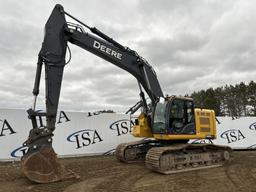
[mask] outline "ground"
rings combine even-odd
[[[172,174],[174,175],[163,175],[152,172],[145,167],[143,163],[137,164],[124,164],[116,160],[114,156],[85,157],[61,159],[62,164],[79,174],[81,178],[77,180],[72,180],[48,184],[36,184],[27,180],[21,172],[20,166],[19,162],[9,163],[0,163],[0,192],[37,192],[41,191],[54,192],[84,192],[97,191],[101,192],[106,191],[132,191],[149,192],[164,191],[195,192],[199,191],[216,192],[239,192],[243,191],[250,192],[256,191],[256,151],[235,151],[233,153],[231,162],[222,167]]]

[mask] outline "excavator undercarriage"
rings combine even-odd
[[[151,148],[155,145],[157,145],[157,141],[153,140],[139,140],[141,141],[137,141],[128,143],[123,143],[118,145],[116,149],[115,154],[116,158],[122,162],[126,163],[143,162],[145,161],[145,158],[148,151]]]
[[[226,146],[221,146],[210,144],[196,144],[182,143],[182,142],[170,144],[171,143],[160,142],[156,140],[142,140],[140,141],[120,144],[116,149],[115,156],[116,154],[117,159],[125,163],[141,162],[145,162],[147,168],[151,169],[150,170],[164,174],[171,174],[173,173],[191,171],[201,169],[217,167],[221,166],[230,160],[231,148]]]

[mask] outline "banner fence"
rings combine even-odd
[[[115,149],[118,144],[138,140],[142,138],[136,138],[131,135],[131,127],[134,123],[135,118],[125,114],[107,113],[96,113],[74,112],[58,111],[56,130],[54,131],[53,144],[54,150],[60,157],[88,155],[111,154]],[[22,155],[26,152],[27,147],[22,146],[23,142],[28,138],[29,131],[32,127],[31,122],[28,118],[25,110],[15,109],[0,109],[0,161],[8,161],[19,160]],[[235,149],[256,149],[256,117],[243,117],[239,118],[223,117],[217,117],[217,140],[192,140],[191,143],[212,143],[220,145],[227,145]],[[39,125],[43,126],[45,119],[38,120]]]

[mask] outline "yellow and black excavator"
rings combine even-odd
[[[70,51],[68,46],[68,42],[74,44],[127,71],[137,79],[140,91],[140,101],[133,107],[128,112],[133,113],[141,107],[142,111],[134,123],[132,135],[143,138],[139,141],[121,144],[116,149],[115,155],[120,161],[128,163],[132,162],[145,161],[146,167],[154,171],[166,174],[220,166],[230,158],[231,149],[226,146],[219,146],[211,144],[188,144],[189,139],[216,139],[216,132],[215,115],[213,110],[201,109],[195,108],[192,98],[172,96],[164,96],[156,75],[151,65],[135,51],[120,44],[96,28],[88,26],[65,11],[61,5],[56,5],[51,14],[45,26],[45,34],[41,49],[39,53],[33,94],[35,98],[33,107],[27,111],[33,127],[30,132],[27,140],[23,144],[28,147],[28,151],[22,158],[22,169],[27,178],[35,182],[42,183],[46,183],[58,181],[73,177],[77,177],[77,175],[63,166],[58,162],[57,156],[52,147],[52,138],[55,127],[59,98],[64,67],[70,60],[66,62],[66,50]],[[45,65],[46,103],[46,112],[36,111],[36,98],[39,93],[39,89],[42,66]],[[46,117],[46,125],[42,127],[37,126],[37,119],[41,117]],[[65,16],[69,17],[77,22],[77,24],[66,22]],[[148,104],[143,93],[146,92],[151,101]],[[84,27],[88,29],[91,33],[85,32]]]

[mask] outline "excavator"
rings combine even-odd
[[[140,92],[140,101],[127,112],[132,114],[139,109],[142,109],[132,129],[133,136],[143,138],[138,141],[121,144],[117,146],[115,153],[116,158],[122,162],[126,163],[139,162],[145,162],[146,167],[153,171],[165,174],[170,174],[174,173],[221,166],[230,159],[231,152],[231,148],[227,146],[220,146],[212,144],[191,144],[188,140],[195,139],[216,139],[216,131],[215,114],[213,110],[207,109],[195,108],[194,103],[192,98],[177,96],[164,96],[155,71],[149,63],[135,51],[122,45],[105,34],[95,27],[90,27],[65,11],[62,5],[57,4],[54,8],[45,26],[45,31],[44,38],[41,49],[38,55],[38,59],[33,92],[34,100],[32,107],[27,110],[29,119],[31,119],[32,125],[28,138],[23,145],[28,147],[28,149],[21,159],[21,164],[23,173],[29,180],[39,183],[47,183],[65,180],[71,178],[78,178],[79,176],[71,170],[66,169],[60,162],[52,146],[52,140],[55,127],[63,73],[65,65],[69,62],[71,57],[66,62],[66,55],[67,49],[70,55],[71,53],[67,43],[71,43],[80,47],[128,72],[136,78]],[[45,113],[36,109],[36,102],[39,91],[41,75],[43,64],[45,69],[45,86],[46,108]],[[46,125],[42,127],[37,124],[38,119],[43,117],[46,119]],[[66,16],[77,22],[71,23],[66,21]],[[147,102],[144,91],[148,96],[151,102]],[[87,27],[87,32],[83,29]]]

